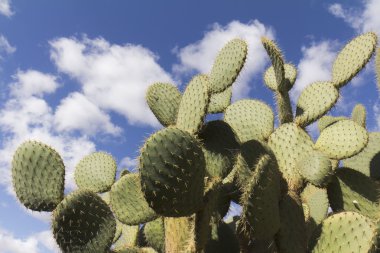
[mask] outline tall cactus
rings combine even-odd
[[[16,150],[12,164],[13,182],[17,197],[28,208],[39,211],[52,211],[52,230],[62,252],[114,252],[205,253],[247,253],[262,252],[266,253],[375,252],[379,244],[380,194],[380,133],[368,133],[366,129],[366,111],[364,106],[359,104],[353,110],[351,118],[326,116],[338,100],[340,91],[366,64],[375,52],[377,41],[375,33],[366,33],[355,38],[342,49],[333,64],[332,80],[313,83],[303,90],[293,111],[289,95],[297,76],[296,68],[285,61],[280,49],[273,41],[263,37],[262,42],[272,63],[263,76],[266,86],[275,93],[279,120],[278,129],[274,127],[275,116],[272,109],[262,101],[251,99],[240,100],[231,104],[232,86],[243,67],[247,54],[247,43],[240,39],[234,39],[220,50],[210,74],[195,75],[182,95],[174,85],[156,82],[147,91],[147,103],[164,128],[151,135],[140,150],[138,171],[134,173],[123,172],[120,178],[115,181],[116,164],[111,155],[99,152],[87,156],[76,166],[75,179],[79,189],[64,197],[64,165],[58,153],[46,145],[35,141],[27,141]],[[227,224],[223,221],[232,201],[242,206],[242,213]],[[315,142],[304,128],[317,120],[320,134]],[[206,116],[213,113],[224,113],[223,120],[206,121]],[[377,55],[377,75],[380,76],[380,59]],[[339,167],[342,160],[344,167]]]

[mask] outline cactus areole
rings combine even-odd
[[[377,252],[379,243],[380,193],[379,133],[369,133],[366,129],[366,108],[359,103],[353,110],[351,118],[327,115],[340,96],[340,89],[362,70],[376,51],[377,36],[369,31],[353,39],[342,48],[333,64],[331,79],[312,83],[303,90],[294,109],[288,94],[297,78],[297,69],[285,59],[279,47],[270,39],[262,38],[262,43],[272,63],[263,75],[265,84],[274,94],[277,114],[269,105],[259,100],[245,99],[231,103],[232,87],[245,63],[249,46],[245,41],[237,38],[230,41],[220,50],[209,73],[199,74],[192,78],[182,94],[174,84],[158,82],[151,85],[146,94],[147,104],[164,128],[147,138],[140,151],[138,170],[132,173],[125,170],[116,181],[116,163],[111,154],[99,152],[84,157],[76,166],[75,177],[78,189],[64,196],[65,169],[60,155],[51,147],[37,141],[25,141],[15,152],[12,164],[13,184],[18,200],[31,210],[52,212],[52,227],[55,238],[62,252],[95,252],[104,253],[115,252],[202,253],[267,253],[338,253],[360,253]],[[239,216],[225,218],[232,201],[243,207]],[[320,134],[314,141],[304,128],[317,121]],[[206,121],[206,115],[222,112],[222,120]],[[380,61],[377,55],[376,65],[378,78],[380,75]]]

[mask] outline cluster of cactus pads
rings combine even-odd
[[[36,141],[27,141],[17,149],[12,162],[13,185],[18,198],[30,210],[52,212],[52,228],[56,241],[63,252],[102,252],[214,253],[262,253],[325,253],[350,252],[357,253],[376,252],[380,243],[379,227],[380,207],[380,132],[368,133],[366,129],[366,110],[360,103],[353,109],[351,118],[326,115],[337,102],[340,90],[365,66],[376,51],[377,39],[375,33],[367,33],[352,39],[339,53],[332,67],[332,80],[312,83],[303,90],[293,111],[289,93],[296,79],[297,69],[291,64],[287,63],[277,45],[265,37],[261,41],[272,62],[264,75],[265,85],[274,92],[278,111],[278,128],[274,127],[275,116],[271,108],[261,100],[245,99],[231,103],[232,86],[244,65],[248,50],[246,42],[237,38],[227,43],[218,55],[210,73],[194,76],[182,94],[173,84],[155,83],[147,89],[146,99],[150,108],[164,128],[151,135],[141,148],[137,172],[133,173],[124,170],[116,181],[116,163],[110,154],[98,152],[85,157],[77,164],[74,176],[78,189],[64,197],[65,167],[59,154],[47,145]],[[226,219],[226,215],[232,201],[242,206],[241,215]],[[320,134],[315,142],[304,128],[317,121]],[[206,121],[206,115],[223,113],[223,119]],[[380,72],[380,57],[375,63]]]

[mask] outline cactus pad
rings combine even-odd
[[[331,82],[316,82],[306,87],[302,92],[298,100],[297,105],[295,122],[299,125],[303,127],[308,125],[315,121],[321,117],[332,108],[337,101],[339,96],[339,92],[338,91]]]
[[[210,91],[213,93],[219,93],[223,91],[233,84],[241,70],[244,65],[246,59],[247,53],[247,43],[240,39],[233,39],[224,46],[219,53],[216,58],[210,74]]]
[[[121,235],[119,238],[113,245],[114,250],[118,251],[126,248],[136,246],[137,242],[138,234],[139,230],[139,226],[130,226],[123,224],[121,226]]]
[[[178,110],[181,99],[181,94],[177,88],[177,87],[171,84],[167,83],[155,83],[148,88],[146,95],[146,99],[149,106],[151,110],[161,124],[165,126],[174,125],[176,122]]]
[[[361,151],[368,143],[368,134],[366,130],[361,126],[354,122],[350,120],[341,120],[330,126],[324,129],[321,133],[315,144],[315,148],[321,151],[327,155],[332,159],[336,159],[338,160],[350,157],[355,155]]]
[[[365,66],[372,56],[375,51],[377,43],[377,37],[375,33],[369,32],[357,37],[350,41],[339,53],[333,64],[332,75],[332,81],[337,88],[344,86],[348,82]]]
[[[215,93],[211,95],[207,111],[207,113],[221,113],[230,105],[232,94],[232,87],[230,87],[225,90],[219,93]]]
[[[53,212],[53,219],[52,226],[54,236],[61,250],[66,253],[82,253],[86,252],[91,253],[97,252],[102,253],[109,249],[112,243],[114,237],[116,224],[115,220],[111,211],[104,201],[92,191],[84,190],[78,190],[66,196]]]
[[[117,219],[127,225],[137,225],[154,220],[157,216],[153,210],[149,206],[141,190],[141,186],[139,176],[138,174],[131,173],[120,178],[112,187],[110,193],[111,207]]]
[[[302,204],[298,197],[294,194],[290,193],[283,197],[280,203],[280,216],[281,224],[280,229],[276,236],[277,247],[281,253],[305,253],[307,245],[306,240],[306,232],[305,219]]]
[[[369,140],[367,145],[361,152],[354,156],[350,158],[343,160],[343,165],[350,168],[360,172],[367,176],[372,178],[378,180],[380,179],[380,145],[379,147],[380,139],[380,132],[369,132]]]
[[[108,191],[111,187],[115,180],[117,166],[115,161],[113,157],[109,154],[102,152],[95,152],[85,157],[77,164],[74,175],[75,181],[77,185],[80,189],[87,189],[96,192],[103,192]]]
[[[173,127],[170,127],[159,131],[151,136],[146,142],[141,150],[139,165],[141,176],[142,189],[149,204],[157,213],[165,216],[176,217],[187,216],[197,211],[203,205],[203,193],[205,169],[205,161],[203,153],[199,143],[193,136],[186,132]]]
[[[164,253],[165,251],[165,238],[164,221],[162,217],[159,218],[150,222],[146,223],[143,229],[143,233],[148,246],[149,246],[155,249],[156,251]]]
[[[208,77],[204,75],[197,75],[191,80],[186,89],[183,95],[179,106],[176,125],[179,128],[193,134],[197,132],[201,127],[203,123],[206,114],[209,101],[210,97],[208,85]]]
[[[343,210],[348,211],[355,211],[372,218],[377,218],[380,216],[379,211],[380,189],[379,184],[359,172],[356,171],[349,168],[340,168],[335,171],[335,176],[328,187],[328,193],[331,206],[334,211],[339,211]]]
[[[306,156],[313,152],[313,142],[310,136],[302,129],[293,123],[287,123],[282,125],[274,131],[275,132],[269,136],[268,143],[269,146],[272,150],[276,157],[279,167],[279,169],[282,173],[289,186],[296,189],[301,186],[302,178],[300,174],[297,169],[298,163]]]
[[[263,37],[262,37],[261,41],[271,60],[275,76],[276,84],[276,90],[280,91],[284,91],[285,87],[285,75],[284,60],[281,52],[277,45],[276,46],[275,42],[267,38]]]
[[[328,198],[326,189],[317,187],[311,184],[308,184],[302,192],[301,196],[302,202],[302,203],[306,203],[309,209],[309,216],[313,221],[315,225],[319,224],[324,220],[327,215],[328,210],[329,206]]]
[[[226,223],[222,222],[221,222],[217,224],[212,224],[211,233],[211,237],[207,244],[205,248],[205,253],[240,253],[238,240],[234,232]]]
[[[309,182],[317,186],[322,187],[327,185],[332,174],[332,166],[331,161],[326,155],[319,151],[313,151],[310,155],[305,157],[299,162],[297,167],[302,176]]]
[[[320,133],[326,128],[331,125],[341,120],[345,120],[349,118],[347,118],[342,116],[338,117],[335,117],[327,115],[322,117],[318,120],[318,128]]]
[[[318,242],[312,250],[312,253],[324,253],[347,252],[364,253],[375,252],[377,239],[377,226],[368,218],[360,214],[353,212],[341,212],[333,215],[324,220],[321,227],[321,233]]]
[[[242,224],[249,224],[252,232],[250,235],[255,239],[259,239],[259,240],[272,238],[277,232],[280,227],[279,207],[280,191],[280,182],[279,174],[276,162],[272,160],[269,155],[264,155],[257,163],[256,168],[249,181],[249,184],[245,186],[244,192],[241,201],[243,205],[242,219],[247,221]]]
[[[228,123],[232,128],[236,134],[241,143],[254,139],[259,140],[266,140],[273,131],[274,125],[274,116],[273,112],[270,107],[266,104],[260,101],[256,100],[251,100],[245,99],[234,103],[227,107],[224,117],[224,121]]]
[[[239,148],[239,145],[237,141],[234,133],[229,125],[223,121],[219,120],[215,121],[209,121],[202,129],[198,136],[203,144],[203,149],[206,162],[206,174],[212,177],[218,177],[222,178],[226,177],[231,170],[234,163],[234,159],[237,152]]]
[[[63,162],[59,154],[53,149],[47,145],[36,141],[27,141],[20,145],[15,152],[12,163],[12,181],[17,196],[21,203],[31,210],[40,211],[52,211],[60,203],[64,196],[64,182],[65,170]]]
[[[276,77],[275,72],[273,66],[270,66],[266,71],[264,75],[264,82],[267,87],[273,91],[278,91],[278,87],[279,85],[276,80]],[[285,79],[287,79],[289,83],[287,85],[287,90],[291,89],[296,79],[297,75],[297,70],[294,65],[290,64],[285,64],[284,67],[285,75]]]
[[[365,128],[366,128],[366,108],[361,104],[356,104],[354,108],[351,115],[352,120],[354,121],[361,126]]]

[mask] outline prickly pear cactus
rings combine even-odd
[[[297,78],[297,68],[286,60],[278,45],[265,37],[262,42],[272,64],[264,74],[264,83],[274,94],[279,122],[275,123],[276,115],[271,107],[257,99],[244,99],[231,104],[232,86],[244,65],[249,46],[242,39],[235,39],[227,43],[217,56],[210,73],[195,75],[181,94],[175,85],[157,82],[147,90],[146,99],[151,110],[164,127],[147,138],[140,151],[138,168],[136,172],[122,171],[115,182],[116,162],[110,155],[100,152],[88,155],[76,166],[75,177],[79,190],[64,196],[64,165],[59,155],[53,148],[36,141],[25,142],[16,150],[12,164],[13,185],[18,199],[28,208],[39,211],[52,211],[52,229],[57,242],[63,252],[114,252],[203,253],[225,252],[230,253],[295,253],[318,252],[362,253],[375,252],[379,247],[380,193],[380,133],[368,133],[366,129],[367,112],[363,105],[354,106],[351,117],[327,115],[339,98],[341,88],[363,69],[374,53],[378,37],[373,33],[366,33],[355,38],[343,47],[333,64],[331,80],[314,82],[302,91],[294,109],[288,94]],[[227,223],[223,222],[232,202],[242,205],[242,212]],[[317,121],[320,134],[314,141],[305,128]],[[208,120],[207,114],[223,113],[217,120]],[[376,64],[378,79],[380,75],[379,49]]]

